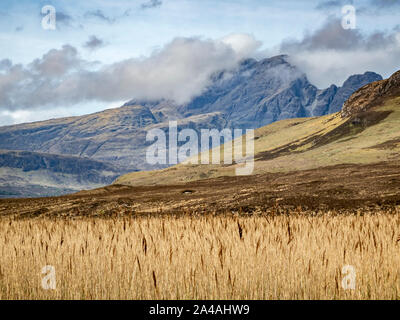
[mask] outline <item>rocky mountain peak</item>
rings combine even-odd
[[[350,76],[343,84],[343,87],[349,87],[360,84],[360,82],[367,82],[369,83],[375,81],[383,80],[382,77],[374,72],[373,72],[368,71],[363,74],[358,74]]]
[[[386,98],[400,94],[400,71],[398,71],[389,78],[385,80],[376,81],[368,84],[364,86],[352,94],[348,100],[344,104],[340,115],[344,118],[354,116],[371,108],[379,104]]]
[[[380,75],[374,72],[369,71],[362,74],[358,74],[350,76],[343,84],[338,90],[331,104],[327,113],[332,113],[341,111],[342,107],[345,102],[355,91],[359,89],[365,85],[375,81],[379,81],[383,79]]]
[[[384,91],[386,92],[395,91],[397,92],[400,88],[400,70],[396,72],[388,79],[388,80],[385,86]]]
[[[263,59],[258,63],[262,66],[267,66],[270,68],[278,65],[285,64],[289,65],[289,63],[287,61],[288,56],[286,55],[279,55],[272,57]]]

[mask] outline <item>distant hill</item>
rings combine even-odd
[[[259,174],[271,172],[286,172],[318,168],[344,164],[367,164],[400,160],[400,71],[388,79],[371,83],[366,85],[357,91],[346,101],[342,111],[333,114],[317,117],[282,120],[256,130],[254,139],[255,149],[255,167],[254,174]],[[238,165],[194,165],[180,164],[163,170],[131,173],[118,178],[115,183],[136,186],[141,185],[174,184],[185,183],[191,181],[235,175],[235,169]],[[221,155],[224,148],[231,148],[231,143],[225,144],[221,151]]]
[[[131,105],[83,116],[57,119],[25,124],[4,127],[0,127],[0,149],[11,150],[21,150],[79,157],[85,157],[95,160],[111,163],[116,167],[121,168],[120,172],[126,172],[127,169],[133,170],[150,168],[145,160],[145,153],[149,143],[146,142],[146,134],[148,130],[155,128],[168,129],[169,121],[161,121],[154,115],[148,107],[135,105]],[[210,113],[203,115],[199,115],[179,120],[180,127],[190,127],[195,129],[206,128],[222,128],[225,122],[219,113]]]
[[[106,185],[111,183],[117,178],[121,171],[112,165],[105,163],[88,159],[69,156],[64,156],[23,151],[10,151],[0,150],[0,197],[19,197],[42,196],[58,195],[75,192],[84,189],[90,189]]]

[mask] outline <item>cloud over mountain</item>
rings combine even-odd
[[[261,44],[251,36],[234,34],[222,39],[215,40],[196,38],[176,38],[162,48],[153,52],[149,57],[137,59],[129,59],[107,65],[98,66],[94,63],[81,58],[76,48],[66,44],[60,49],[52,49],[40,58],[36,59],[28,65],[14,64],[8,59],[0,61],[0,110],[39,109],[50,108],[56,106],[68,106],[84,102],[95,101],[108,102],[126,100],[133,98],[148,100],[169,99],[181,103],[187,102],[193,97],[201,93],[209,83],[211,75],[217,71],[225,69],[234,69],[240,61],[255,52]]]
[[[373,71],[388,76],[400,67],[398,58],[400,55],[400,34],[399,30],[395,28],[390,31],[377,31],[367,34],[361,32],[357,29],[343,29],[341,25],[341,20],[337,18],[330,18],[323,26],[314,32],[305,34],[302,40],[287,40],[282,43],[280,48],[280,52],[289,54],[292,63],[303,69],[309,77],[312,83],[316,84],[320,87],[324,87],[332,83],[341,84],[349,74],[362,73],[368,70]]]

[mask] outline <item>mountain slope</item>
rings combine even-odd
[[[137,106],[130,106],[123,109],[111,109],[85,116],[65,118],[51,120],[5,127],[0,127],[0,148],[10,150],[20,150],[87,157],[97,160],[113,162],[135,169],[129,161],[118,161],[121,155],[129,157],[135,150],[134,139],[145,140],[143,128],[157,122],[157,120],[148,108]]]
[[[261,128],[255,131],[255,159],[254,174],[258,174],[270,172],[286,172],[332,166],[340,164],[365,164],[400,160],[400,71],[388,79],[372,83],[365,86],[353,94],[345,103],[342,111],[331,115],[309,118],[283,120]],[[235,169],[238,165],[196,165],[180,164],[173,167],[157,171],[131,173],[118,178],[115,184],[138,185],[171,184],[182,183],[209,178],[235,175]],[[231,144],[225,144],[224,148],[231,148]]]
[[[99,161],[105,161],[121,168],[121,173],[128,168],[132,170],[148,168],[145,157],[145,152],[148,145],[146,138],[147,131],[155,128],[168,129],[168,121],[161,122],[159,118],[146,107],[134,105],[130,105],[119,108],[111,109],[85,116],[72,117],[4,127],[0,127],[0,149],[11,150],[18,150],[84,157]],[[222,128],[226,122],[220,117],[219,113],[209,113],[204,115],[198,115],[179,120],[178,124],[184,127],[199,128]]]
[[[67,156],[38,153],[23,151],[8,151],[0,150],[0,197],[12,197],[45,196],[62,194],[74,192],[84,189],[90,189],[107,185],[111,183],[120,175],[121,171],[115,167],[109,164],[89,159]]]

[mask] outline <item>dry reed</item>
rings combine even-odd
[[[174,217],[63,220],[59,219],[36,219],[18,220],[0,219],[0,299],[398,299],[400,291],[400,244],[399,240],[400,214],[373,215],[271,216],[238,217],[234,216]],[[41,285],[42,277],[41,270],[46,265],[53,265],[56,271],[56,290],[44,290]],[[346,290],[342,289],[342,269],[343,265],[353,265],[356,271],[356,290]]]

